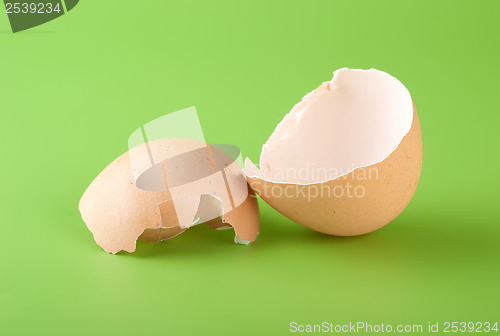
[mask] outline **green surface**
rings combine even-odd
[[[289,322],[305,323],[363,321],[374,323],[423,323],[430,321],[500,321],[499,176],[499,104],[500,1],[363,1],[271,2],[102,1],[81,1],[69,14],[31,30],[12,35],[6,14],[0,13],[1,114],[0,217],[0,335],[289,335]],[[410,205],[393,223],[374,233],[360,237],[338,238],[315,233],[288,220],[261,203],[261,233],[257,242],[249,246],[234,245],[232,231],[215,231],[199,226],[166,243],[140,242],[134,254],[107,255],[94,241],[76,207],[85,188],[106,165],[127,149],[127,137],[139,126],[169,112],[196,105],[208,142],[237,144],[245,154],[257,162],[262,146],[276,125],[299,99],[343,66],[381,69],[400,79],[411,92],[421,118],[424,147],[424,164],[420,185]]]

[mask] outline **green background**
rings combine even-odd
[[[306,323],[364,321],[375,323],[423,323],[430,321],[500,321],[499,153],[500,1],[255,1],[250,2],[86,0],[62,17],[28,31],[12,34],[6,15],[0,13],[0,123],[0,335],[289,335],[289,322]],[[343,67],[381,69],[400,79],[411,92],[421,118],[424,147],[424,165],[419,187],[410,205],[393,223],[374,233],[359,237],[343,238],[323,235],[299,226],[261,203],[261,235],[251,246],[234,245],[232,231],[214,231],[201,225],[165,243],[139,242],[136,253],[106,254],[94,241],[76,209],[84,189],[106,165],[126,150],[128,136],[139,126],[169,112],[196,105],[208,142],[237,144],[245,154],[257,162],[262,146],[280,120],[302,96],[332,76],[332,71]]]

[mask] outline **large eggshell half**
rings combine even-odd
[[[340,69],[340,79],[334,75],[334,80],[325,83],[305,97],[285,118],[263,148],[260,170],[247,158],[245,169],[247,180],[254,191],[272,207],[285,216],[306,227],[326,234],[342,236],[360,235],[379,229],[396,218],[409,203],[417,187],[422,165],[422,140],[419,119],[411,98],[402,84],[390,75],[377,70],[360,70]],[[273,167],[300,169],[310,165],[333,164],[337,161],[341,167],[331,167],[336,173],[319,182],[318,177],[311,175],[301,178],[296,175],[287,179],[286,175],[273,174]],[[340,123],[336,129],[345,135],[336,139],[339,143],[327,143],[339,134],[321,133],[325,124],[333,120]],[[377,113],[384,115],[391,120],[381,121],[377,120]],[[359,111],[359,115],[351,118],[345,115]],[[356,129],[358,123],[362,124],[363,130]],[[323,145],[314,141],[323,138]],[[380,109],[370,107],[380,103]],[[341,124],[347,118],[353,122]],[[353,104],[361,107],[352,109]],[[330,144],[333,150],[327,151]],[[347,137],[350,141],[341,141]],[[300,123],[304,120],[305,126]]]
[[[161,163],[185,153],[190,153],[203,147],[211,149],[211,157],[207,167],[213,167],[218,158],[223,158],[225,154],[215,147],[189,139],[160,139],[136,147],[125,153],[108,165],[93,181],[82,196],[79,207],[83,219],[92,233],[97,244],[110,253],[116,253],[122,250],[130,252],[135,251],[137,238],[152,241],[160,241],[175,237],[194,225],[204,223],[215,229],[233,227],[235,231],[235,242],[240,243],[247,243],[255,240],[259,231],[260,220],[258,207],[255,195],[248,186],[244,178],[241,167],[235,163],[220,168],[225,172],[200,177],[198,165],[186,165],[175,171],[177,181],[192,181],[181,185],[157,187],[155,179],[159,177],[155,170],[161,165],[152,165],[149,159]],[[182,164],[182,161],[176,160],[176,164]],[[200,156],[200,161],[206,159]]]

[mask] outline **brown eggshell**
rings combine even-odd
[[[193,221],[199,210],[202,195],[212,195],[223,202],[225,208],[222,215],[223,226],[233,225],[237,238],[253,242],[258,234],[260,222],[255,194],[249,188],[238,165],[229,164],[224,168],[227,186],[222,178],[214,175],[171,189],[166,185],[156,191],[138,188],[135,181],[148,171],[148,151],[154,155],[158,162],[193,149],[199,145],[188,139],[160,139],[134,148],[122,155],[105,168],[88,187],[81,199],[79,207],[83,219],[92,233],[97,243],[107,252],[116,253],[122,250],[134,252],[138,236],[149,241],[160,241],[177,236],[193,225]],[[242,180],[245,186],[244,193],[241,187],[231,189],[228,185],[240,185]],[[217,221],[216,218],[207,222],[212,228]],[[223,156],[214,149],[214,158]],[[140,166],[140,174],[136,168]],[[189,172],[190,166],[184,171]],[[173,190],[176,196],[172,198]]]
[[[249,195],[242,204],[231,211],[223,215],[223,216],[204,223],[213,229],[217,229],[233,227],[235,231],[235,235],[241,240],[252,242],[255,241],[259,232],[255,230],[256,224],[260,222],[258,203],[254,192],[249,187]]]
[[[307,185],[269,182],[259,177],[247,176],[247,180],[254,191],[272,207],[283,215],[304,226],[323,233],[340,236],[351,236],[364,234],[377,230],[395,219],[405,208],[409,203],[416,189],[419,180],[422,164],[422,141],[420,125],[417,113],[414,105],[413,110],[413,119],[410,131],[404,137],[395,151],[390,154],[385,160],[373,165],[356,169],[348,174],[326,182]],[[347,190],[350,185],[352,190],[357,186],[363,187],[365,192],[364,197],[332,197],[336,190]]]
[[[254,192],[249,188],[248,196],[242,204],[231,211],[223,215],[222,222],[230,224],[234,228],[236,237],[251,242],[255,241],[259,232],[259,231],[255,229],[260,221],[258,203]]]
[[[139,238],[146,241],[155,242],[163,241],[174,237],[181,234],[182,233],[187,230],[179,227],[169,228],[163,228],[159,227],[161,228],[151,229],[147,229],[141,234]]]

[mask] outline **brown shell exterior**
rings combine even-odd
[[[144,240],[153,241],[165,240],[176,236],[184,232],[187,228],[180,228],[175,209],[171,200],[171,194],[169,190],[163,191],[147,191],[137,188],[133,177],[129,152],[125,153],[108,165],[95,179],[87,189],[80,200],[79,209],[83,219],[92,233],[97,244],[110,253],[116,253],[122,250],[133,252],[136,248],[136,241],[139,236]],[[259,231],[260,221],[256,197],[253,191],[249,188],[248,196],[242,204],[224,214],[222,219],[215,219],[207,223],[210,227],[227,226],[227,224],[214,224],[221,221],[227,223],[235,229],[236,236],[249,241],[254,241]],[[157,140],[155,146],[162,146],[162,140]],[[138,150],[135,148],[130,151]]]
[[[168,199],[169,195],[163,191],[146,191],[136,188],[130,164],[129,153],[127,152],[119,157],[104,169],[89,186],[80,200],[79,209],[83,219],[94,236],[95,241],[108,252],[116,253],[122,250],[133,252],[136,247],[136,239],[148,228],[156,228],[161,226],[160,211],[158,204]]]

